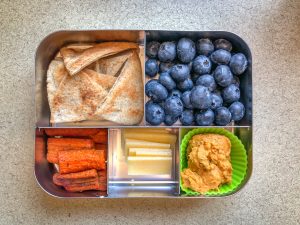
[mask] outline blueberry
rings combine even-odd
[[[147,96],[153,100],[153,102],[160,102],[164,100],[168,97],[168,93],[167,89],[156,80],[155,79],[147,82],[145,86],[145,92]]]
[[[215,121],[216,125],[223,126],[224,126],[230,123],[231,121],[231,114],[229,110],[225,107],[220,107],[215,110]]]
[[[201,38],[203,39],[199,39],[196,43],[197,54],[199,55],[203,55],[208,56],[214,51],[214,46],[210,39],[206,38]]]
[[[211,105],[212,101],[211,100],[211,94],[207,87],[206,87],[199,85],[197,86],[196,86],[191,90],[191,94],[190,98],[191,100],[191,104],[192,104],[194,108],[201,109],[208,109]]]
[[[238,101],[240,98],[240,91],[239,87],[233,84],[230,85],[222,90],[222,95],[224,102],[229,103],[233,103],[231,102]]]
[[[168,97],[172,97],[172,96],[180,98],[182,97],[182,93],[177,89],[175,89],[170,92]]]
[[[193,74],[192,73],[191,78],[194,83],[196,83],[197,79],[202,75],[197,74]]]
[[[210,55],[210,57],[211,61],[216,64],[228,64],[230,62],[231,56],[230,52],[227,51],[222,49],[220,49],[215,51]]]
[[[192,71],[193,62],[191,62],[187,64],[190,72],[191,71]]]
[[[186,38],[182,38],[178,41],[177,46],[177,56],[180,61],[184,63],[188,63],[192,61],[194,58],[196,53],[196,49],[195,44],[191,39]]]
[[[157,73],[159,69],[157,62],[155,59],[148,59],[145,64],[145,71],[146,75],[148,75],[150,77],[154,77]]]
[[[234,84],[238,86],[240,85],[240,81],[239,77],[235,76],[233,76],[232,84]]]
[[[161,73],[159,77],[159,81],[166,89],[170,91],[175,88],[176,88],[176,84],[174,80],[171,77],[169,73],[165,72],[164,72],[162,73]]]
[[[164,42],[160,45],[158,53],[158,57],[161,62],[169,62],[173,61],[176,57],[176,44],[173,42]]]
[[[155,58],[157,57],[159,48],[160,47],[160,43],[156,41],[153,41],[146,44],[146,55],[150,58],[156,59]]]
[[[164,72],[169,72],[172,67],[172,66],[176,65],[172,62],[161,62],[159,65],[159,70],[161,73]]]
[[[233,77],[233,76],[231,72],[229,67],[225,65],[218,65],[214,72],[214,77],[217,84],[223,87],[226,87],[232,83]]]
[[[178,83],[177,82],[177,87],[180,91],[184,92],[185,91],[191,90],[193,87],[193,81],[189,78],[187,78],[187,79]]]
[[[147,103],[145,108],[146,114],[146,121],[152,125],[158,125],[162,123],[164,121],[165,117],[165,113],[162,107],[155,103],[149,103],[148,105]]]
[[[165,101],[165,108],[164,106],[165,112],[166,114],[171,115],[174,117],[176,117],[180,116],[183,111],[183,104],[180,99],[180,98],[173,96],[172,97],[168,97]]]
[[[159,83],[160,82],[156,79],[152,79],[148,81],[145,86],[145,89],[149,88],[151,85]]]
[[[194,121],[194,117],[193,110],[184,110],[179,118],[181,123],[183,124],[181,125],[187,126],[192,125],[193,121]]]
[[[210,90],[208,91],[212,91],[216,89],[217,85],[213,76],[208,74],[203,75],[199,76],[199,77],[196,81],[196,85],[201,85],[206,87]]]
[[[199,55],[201,56],[196,57],[193,62],[193,71],[198,74],[206,74],[210,73],[211,69],[211,62],[209,58],[203,55]]]
[[[225,39],[218,39],[214,41],[215,50],[216,49],[222,49],[226,50],[230,52],[232,49],[232,44],[228,41]]]
[[[189,77],[190,73],[189,67],[187,65],[183,64],[177,64],[175,65],[171,68],[170,73],[172,77],[176,82],[183,81]]]
[[[165,125],[170,126],[172,126],[175,122],[176,124],[176,122],[178,119],[178,117],[175,117],[171,115],[165,115],[165,120],[164,121]]]
[[[237,121],[241,120],[244,116],[245,112],[245,108],[243,104],[240,102],[234,102],[228,107],[230,108],[228,108],[232,116],[232,120]]]
[[[216,89],[211,93],[213,93],[220,96],[221,98],[222,96],[222,89],[221,91],[218,87],[218,89]]]
[[[190,109],[194,108],[193,107],[193,105],[191,103],[190,96],[191,92],[190,91],[186,91],[182,94],[181,99],[183,104],[185,108]]]
[[[223,102],[223,100],[221,96],[222,95],[215,94],[217,93],[212,93],[211,96],[212,101],[211,108],[212,109],[214,110],[222,106]]]
[[[197,125],[204,126],[208,126],[212,125],[215,116],[213,111],[210,109],[206,109],[208,110],[202,110],[199,112],[195,114],[195,120],[197,124]]]
[[[248,63],[247,59],[245,55],[241,53],[237,53],[231,57],[230,64],[230,68],[233,74],[239,75],[243,73],[246,70]]]

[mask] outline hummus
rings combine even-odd
[[[232,166],[230,162],[230,158],[231,144],[230,140],[225,136],[217,134],[199,134],[193,136],[189,143],[187,150],[188,167],[181,172],[181,176],[182,182],[184,187],[189,188],[200,193],[204,193],[213,189],[217,189],[221,185],[225,183],[230,183],[232,179]]]

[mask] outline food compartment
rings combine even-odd
[[[96,31],[59,31],[51,34],[42,41],[36,51],[35,68],[35,79],[36,125],[39,127],[97,127],[137,125],[143,125],[144,97],[144,31],[94,30]]]
[[[107,196],[107,142],[108,138],[107,134],[108,130],[103,128],[36,128],[35,153],[35,176],[38,183],[43,190],[49,194],[56,197],[70,197],[74,198],[87,197],[103,197]]]
[[[161,46],[153,44],[147,54],[147,46],[146,49],[145,64],[150,53],[151,60],[155,60],[159,66],[158,73],[153,63],[149,65],[148,71],[153,72],[154,76],[148,76],[146,67],[145,83],[151,80],[158,79],[160,87],[155,87],[154,83],[148,92],[153,96],[152,100],[160,102],[156,108],[153,106],[149,114],[157,112],[155,117],[159,118],[163,113],[159,110],[164,110],[165,114],[169,114],[168,118],[165,117],[168,124],[163,122],[159,124],[159,119],[156,120],[152,119],[152,125],[145,120],[146,125],[151,126],[156,125],[165,126],[169,125],[178,126],[210,126],[214,125],[219,126],[252,126],[252,59],[251,52],[247,44],[238,36],[232,33],[221,31],[162,31],[152,30],[146,31],[146,45],[152,42],[167,43],[176,43],[172,49],[172,44]],[[236,115],[234,121],[232,117],[225,120],[211,123],[209,118],[216,119],[216,110],[219,106],[211,106],[211,111],[205,114],[199,109],[206,108],[205,104],[206,98],[204,96],[199,104],[187,104],[190,95],[183,92],[191,91],[193,87],[200,85],[208,87],[208,91],[212,94],[216,94],[222,98],[223,102],[223,106],[229,109],[231,102],[227,103],[221,91],[227,86],[221,87],[213,72],[221,65],[232,70],[228,63],[212,63],[212,57],[211,53],[206,54],[199,51],[199,39],[210,39],[215,52],[217,44],[213,42],[219,39],[225,39],[232,44],[231,57],[238,53],[244,54],[248,62],[246,70],[241,75],[233,74],[232,84],[239,84],[240,96],[239,100],[244,106],[245,112],[241,120]],[[200,55],[203,56],[212,64],[210,72],[200,73],[196,71],[194,65],[202,64],[200,59],[195,63],[195,58]],[[174,75],[170,69],[174,65],[181,65],[189,70],[189,76],[183,81],[174,80],[179,78],[183,70],[175,69],[179,73]],[[158,52],[157,49],[164,49],[161,54],[161,58],[171,56],[173,51],[176,56],[173,60],[170,59],[166,62],[160,60],[159,56],[153,57]],[[193,113],[185,112],[182,122],[178,118],[182,115],[170,117],[182,109],[181,105],[188,111],[194,107]],[[190,44],[187,39],[191,40],[195,45],[195,55],[193,61],[187,59],[192,49],[188,49]],[[175,101],[167,101],[164,96],[180,96],[181,103]],[[242,106],[237,104],[231,110],[236,114],[240,112]],[[179,57],[178,42],[181,39],[181,52],[186,56]],[[159,80],[160,74],[167,70],[168,75],[164,74],[162,81]],[[214,104],[219,105],[219,98],[214,96]],[[145,105],[151,99],[145,93]],[[196,114],[204,114],[196,119],[190,124],[191,118],[197,118]],[[169,105],[176,105],[180,104],[175,110],[171,109]],[[220,43],[217,47],[227,49],[224,42],[222,47]],[[233,93],[233,87],[225,93]],[[201,80],[197,79],[203,75],[207,76]],[[226,114],[230,113],[224,111],[219,114]],[[215,87],[212,83],[217,83],[217,90]],[[220,67],[219,71],[224,71],[225,69]],[[155,99],[165,99],[161,102]],[[197,93],[204,91],[199,89]],[[145,116],[147,114],[145,106]],[[184,42],[182,38],[186,38]],[[225,52],[230,55],[228,51]]]
[[[218,134],[223,136],[227,136],[231,141],[231,149],[230,158],[231,164],[233,168],[232,173],[232,181],[227,184],[224,184],[219,187],[219,189],[209,191],[204,194],[200,194],[190,189],[188,191],[180,189],[180,197],[195,197],[200,198],[215,197],[219,197],[228,196],[236,193],[242,189],[246,185],[250,178],[252,173],[252,127],[237,127],[215,128],[203,128],[196,127],[192,128],[180,128],[180,139],[181,147],[180,151],[183,151],[183,142],[187,141],[183,139],[188,134],[190,138],[199,133],[204,134],[206,133],[211,134]],[[185,164],[186,163],[183,158],[180,158],[180,164]],[[180,152],[180,157],[184,157],[183,156]],[[211,162],[215,164],[215,161]],[[210,160],[212,158],[207,158]],[[220,164],[216,164],[219,166]]]
[[[109,131],[109,139],[108,166],[109,170],[108,197],[135,197],[176,196],[179,192],[178,176],[179,166],[179,150],[178,129],[162,128],[127,128],[117,129],[111,128]]]

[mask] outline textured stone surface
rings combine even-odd
[[[0,189],[0,224],[162,224],[300,224],[300,139],[298,131],[300,127],[300,37],[300,0],[236,0],[194,1],[190,0],[172,1],[163,0],[155,1],[99,1],[91,0],[37,1],[18,1],[0,0],[0,148],[1,152],[0,157],[2,163]],[[243,191],[231,197],[223,199],[195,200],[75,200],[61,200],[50,197],[39,188],[33,176],[33,171],[34,83],[34,54],[37,46],[43,37],[54,31],[64,29],[163,29],[186,30],[225,30],[234,32],[244,38],[252,50],[253,57],[254,117],[254,164],[253,177]]]

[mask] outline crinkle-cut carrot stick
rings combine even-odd
[[[101,171],[97,171],[99,177],[105,177],[106,179],[107,175],[107,172],[104,170],[99,170]]]
[[[63,186],[67,191],[72,192],[81,192],[87,190],[96,190],[105,191],[106,189],[106,179],[105,182],[102,182],[99,176],[99,175],[95,169],[91,169],[93,170],[82,171],[82,172],[66,174],[62,174],[56,173],[53,177],[53,181],[56,185]]]
[[[57,185],[63,186],[67,184],[75,183],[79,183],[83,181],[87,181],[92,180],[98,177],[99,176],[97,171],[94,169],[90,169],[92,170],[88,170],[80,172],[75,173],[63,174],[55,173],[53,177],[53,182]]]
[[[91,135],[90,137],[92,138],[95,143],[103,144],[107,143],[107,133],[108,133],[107,129],[102,129],[102,130],[95,134],[96,135]]]
[[[51,144],[52,146],[57,145],[55,146],[66,147],[82,147],[80,148],[89,147],[94,147],[94,142],[90,139],[72,138],[48,138],[48,144]]]
[[[95,147],[94,142],[90,139],[67,138],[48,138],[47,145],[47,158],[48,162],[53,163],[58,163],[58,152],[61,151],[73,150],[94,149]]]
[[[96,142],[95,147],[95,149],[98,150],[102,150],[106,151],[107,147],[107,145],[105,144],[97,144]]]
[[[88,190],[96,190],[103,191],[104,187],[106,191],[106,189],[107,188],[102,185],[100,185],[100,184],[96,179],[95,181],[83,183],[79,185],[78,184],[74,185],[71,184],[69,185],[64,186],[65,189],[70,192],[80,192]]]
[[[46,134],[51,137],[55,136],[74,137],[85,137],[94,135],[102,131],[107,129],[97,128],[46,128],[45,131]]]
[[[60,173],[63,174],[69,173],[78,172],[91,169],[101,170],[106,169],[105,158],[105,156],[104,151],[100,150],[70,150],[68,151],[59,151],[58,154],[58,161]]]

